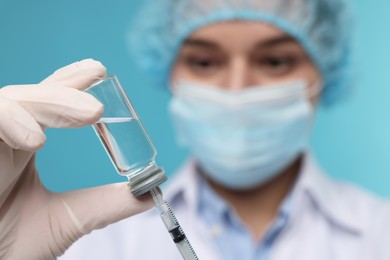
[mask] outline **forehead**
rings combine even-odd
[[[281,38],[290,40],[288,42],[298,43],[293,38],[277,27],[267,23],[258,21],[246,21],[232,20],[234,21],[219,22],[205,26],[193,32],[187,39],[186,43],[196,40],[203,40],[216,43],[220,46],[228,45],[231,46],[235,46],[252,45],[250,44],[265,42],[273,39],[277,39]]]
[[[284,32],[275,26],[264,22],[258,21],[229,20],[231,21],[223,21],[206,25],[193,32],[189,37],[196,36],[211,36],[214,34],[226,34],[231,32],[235,32],[237,33],[243,30],[246,32],[250,32],[258,34],[267,34],[264,36],[271,36],[280,34],[284,34]]]

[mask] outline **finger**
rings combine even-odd
[[[78,230],[72,230],[73,233],[87,234],[93,230],[102,228],[110,224],[147,210],[153,207],[153,201],[151,196],[142,196],[142,198],[136,198],[129,190],[126,183],[117,183],[98,187],[74,191],[64,193],[60,194],[60,199],[71,222],[71,224]]]
[[[83,89],[94,82],[101,78],[106,76],[106,69],[101,62],[90,59],[86,59],[81,61],[76,62],[61,68],[56,71],[50,76],[41,82],[41,84],[46,85],[56,85],[69,87],[79,89]]]
[[[103,110],[103,105],[90,94],[74,89],[66,87],[54,86],[56,87],[49,87],[38,85],[17,85],[13,86],[8,86],[0,89],[0,94],[5,97],[16,101],[28,111],[42,127],[53,127],[57,128],[66,127],[79,127],[89,125],[97,121],[102,116]]]
[[[11,147],[15,149],[19,149],[29,151],[36,151],[44,145],[46,138],[40,126],[35,120],[32,115],[16,102],[14,101],[0,96],[0,138]]]

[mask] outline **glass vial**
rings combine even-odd
[[[134,109],[123,88],[116,76],[111,75],[96,82],[85,89],[85,92],[91,94],[101,102],[104,106],[104,110],[102,118],[92,126],[95,131],[117,171],[119,175],[128,176],[130,190],[137,196],[147,192],[151,189],[156,187],[168,178],[162,168],[158,167],[155,161],[157,155],[157,151]]]

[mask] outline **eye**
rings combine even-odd
[[[221,62],[217,58],[208,56],[189,56],[185,58],[185,62],[187,65],[189,67],[196,70],[210,70],[219,66],[220,66]]]
[[[207,76],[211,76],[220,71],[220,70],[224,65],[224,60],[223,56],[217,53],[208,51],[196,51],[198,52],[191,51],[187,51],[180,54],[178,61],[178,65],[184,70],[195,75],[204,77]]]
[[[264,72],[271,75],[279,75],[286,74],[294,70],[295,69],[299,59],[297,57],[289,55],[269,55],[267,56],[259,57],[255,60],[256,66]]]

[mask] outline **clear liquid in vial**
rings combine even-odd
[[[94,129],[104,146],[119,174],[127,176],[150,165],[155,159],[156,155],[156,151],[139,120],[129,117],[115,117],[111,118],[105,117],[107,118],[101,118],[98,122],[94,124]]]

